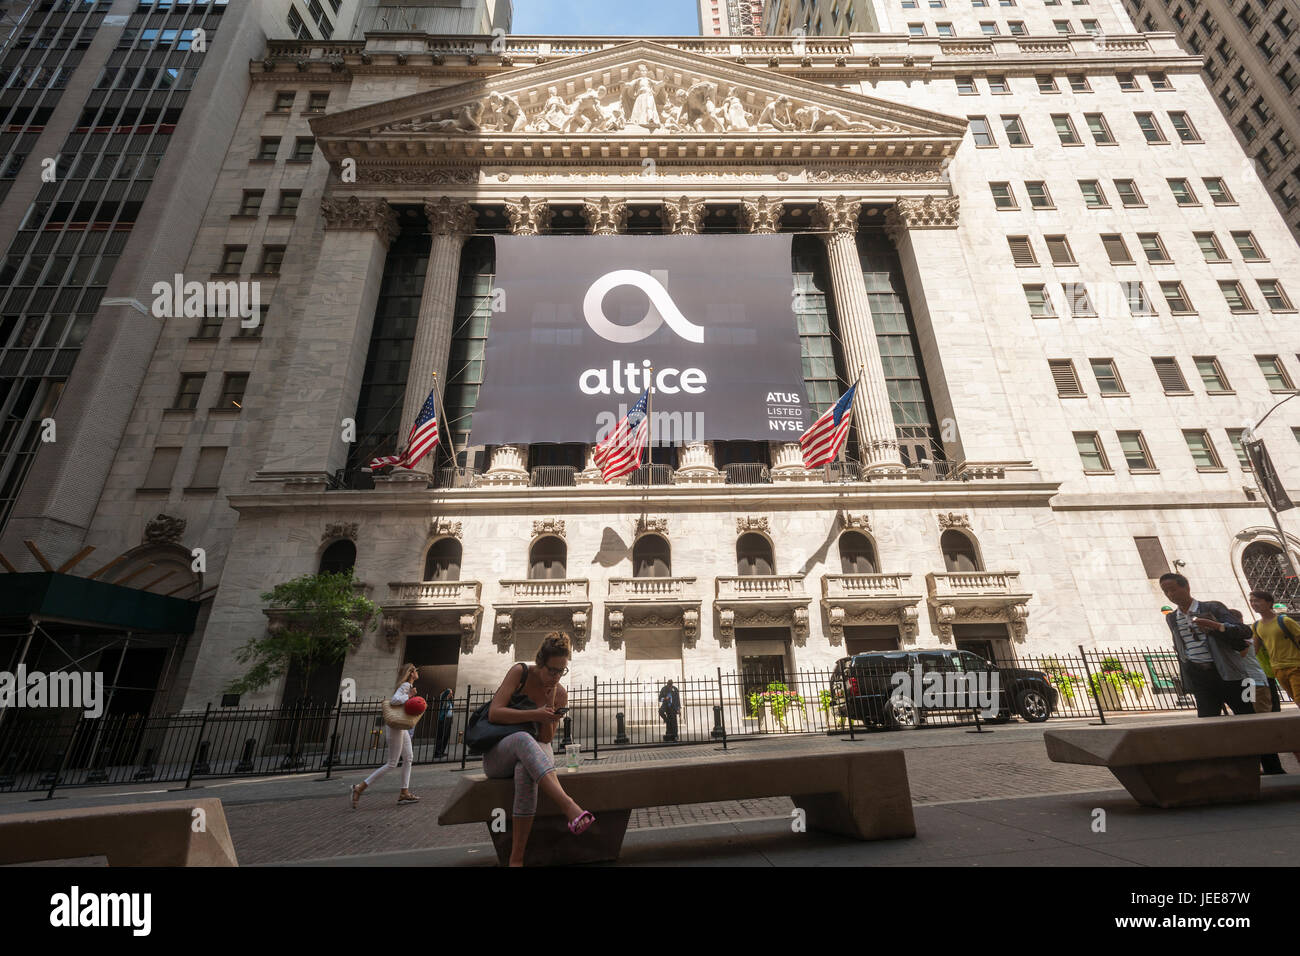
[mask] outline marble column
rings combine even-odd
[[[490,464],[482,479],[484,483],[491,485],[516,485],[529,483],[528,460],[528,445],[523,443],[498,446],[493,449]],[[538,236],[549,231],[554,214],[546,200],[523,197],[518,202],[508,201],[504,203],[513,236]]]
[[[864,276],[856,239],[861,202],[841,196],[833,200],[822,199],[813,214],[817,229],[825,231],[835,308],[839,318],[847,375],[851,381],[863,370],[853,405],[854,424],[857,431],[864,468],[874,470],[900,471],[903,467]]]
[[[703,219],[706,213],[705,201],[682,196],[675,199],[665,200],[663,204],[663,226],[666,233],[677,235],[700,235]]]
[[[436,371],[439,399],[445,394],[446,382],[462,249],[475,227],[477,217],[469,203],[446,197],[425,200],[425,210],[432,239],[426,270],[418,321],[414,339],[401,418],[399,424],[399,444],[403,442],[428,396]],[[391,479],[396,480],[423,480],[431,475],[434,466],[448,464],[450,430],[447,423],[442,421],[440,407],[440,447],[417,463],[413,469],[395,469]]]
[[[260,476],[296,482],[318,483],[346,464],[349,446],[343,439],[344,420],[355,416],[388,247],[401,231],[396,215],[385,200],[326,197],[321,202],[324,231],[303,312],[309,319],[302,324],[279,371],[285,383]]]
[[[628,210],[626,201],[612,200],[606,196],[594,201],[583,201],[583,214],[587,221],[588,233],[592,235],[611,236],[626,232],[628,217]]]

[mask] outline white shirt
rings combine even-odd
[[[1184,644],[1184,650],[1189,660],[1199,663],[1214,663],[1209,646],[1209,635],[1198,628],[1191,620],[1198,615],[1199,607],[1199,601],[1193,601],[1186,614],[1176,608],[1173,613],[1177,615],[1176,622]]]
[[[409,681],[402,684],[395,692],[390,702],[394,705],[403,705],[409,698],[413,690],[413,684]]]

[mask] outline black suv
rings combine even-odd
[[[997,666],[968,651],[944,649],[865,652],[838,660],[831,678],[831,691],[836,715],[891,728],[914,727],[925,721],[925,713],[970,713],[972,708],[963,695],[954,691],[962,685],[956,678],[965,674],[972,690],[980,686],[997,688],[997,715],[990,722],[1005,723],[1013,713],[1030,722],[1045,722],[1056,707],[1058,694],[1043,671]],[[923,690],[933,679],[933,688],[927,695],[912,689],[919,665]],[[905,684],[895,676],[902,672],[910,679]],[[939,696],[940,706],[925,701]]]

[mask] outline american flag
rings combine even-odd
[[[597,445],[593,453],[593,459],[600,468],[605,482],[630,473],[640,468],[642,451],[647,447],[650,422],[648,414],[648,389],[608,436]]]
[[[804,466],[810,468],[820,467],[835,460],[849,433],[852,413],[852,403],[856,388],[856,383],[804,433],[800,441]]]
[[[398,455],[378,457],[371,461],[369,467],[373,470],[389,465],[397,465],[410,469],[423,458],[439,442],[439,431],[436,413],[436,385],[431,390],[414,423],[406,443],[405,451]]]

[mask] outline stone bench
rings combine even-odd
[[[1300,750],[1300,713],[1291,712],[1167,721],[1127,722],[1107,726],[1055,729],[1044,732],[1047,754],[1051,761],[1107,767],[1136,801],[1143,805],[1162,808],[1255,800],[1260,796],[1259,755]]]
[[[602,767],[585,765],[577,773],[558,768],[563,789],[580,805],[594,814],[597,822],[578,838],[570,834],[558,808],[542,794],[524,861],[531,866],[617,860],[632,809],[784,796],[804,811],[807,827],[866,841],[916,836],[904,754],[899,750],[865,750],[848,753],[751,757],[729,756],[707,761],[691,758]],[[481,823],[487,825],[502,866],[509,862],[513,779],[489,779],[481,773],[462,777],[437,821],[442,825]],[[492,828],[494,810],[503,809],[504,833]]]
[[[183,801],[170,801],[76,809],[57,809],[0,815],[0,865],[56,861],[74,858],[105,857],[109,866],[238,866],[220,799],[208,798]],[[195,832],[195,808],[205,813],[203,832]]]

